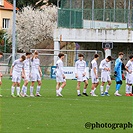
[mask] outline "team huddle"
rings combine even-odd
[[[79,59],[75,62],[75,78],[77,78],[77,94],[78,96],[82,96],[82,94],[86,96],[88,96],[88,94],[86,92],[88,84],[88,80],[86,74],[86,61],[83,60],[84,57],[82,53],[78,55]],[[110,70],[110,62],[114,59],[110,56],[106,57],[108,58],[103,59],[100,63],[99,69],[101,70],[101,81],[100,90],[101,96],[110,96],[108,92],[109,92],[110,87],[111,83]],[[61,92],[62,90],[66,85],[66,81],[65,76],[63,70],[63,61],[64,55],[63,53],[59,53],[58,58],[59,56],[59,59],[56,64],[56,83],[57,81],[56,90],[56,95],[58,96],[62,96]],[[114,74],[116,82],[116,92],[113,94],[116,96],[121,96],[121,94],[119,94],[119,91],[122,84],[122,64],[123,52],[119,52],[118,57],[115,62]],[[91,62],[91,78],[92,84],[90,94],[92,96],[99,96],[95,94],[95,90],[96,90],[99,84],[98,70],[98,66],[97,61],[99,59],[99,55],[95,53],[94,58]],[[133,96],[132,92],[133,76],[133,56],[132,54],[129,58],[129,60],[125,66],[124,67],[127,73],[126,78],[126,96]],[[81,95],[80,90],[80,86],[81,82],[84,82],[84,87],[83,92]],[[107,83],[105,91],[104,90],[104,85],[107,81]]]
[[[28,52],[24,55],[23,55],[18,59],[14,61],[11,67],[10,71],[10,75],[12,78],[11,95],[12,97],[16,97],[14,93],[16,87],[16,91],[17,97],[32,97],[36,96],[39,97],[41,96],[40,92],[41,86],[41,82],[42,72],[40,66],[40,61],[38,57],[39,54],[36,50],[34,53]],[[90,65],[91,71],[91,80],[92,82],[90,94],[92,96],[99,96],[95,94],[95,90],[96,90],[99,84],[98,68],[99,70],[100,68],[101,74],[100,95],[103,96],[110,96],[109,94],[109,90],[111,85],[110,68],[110,62],[114,59],[110,56],[109,56],[101,61],[99,67],[98,67],[97,60],[99,59],[99,55],[95,53],[94,58],[91,62],[91,67]],[[78,56],[79,58],[75,63],[75,77],[77,80],[77,93],[78,97],[83,95],[88,96],[86,92],[88,86],[88,82],[86,64],[83,54],[80,53]],[[56,96],[63,96],[61,92],[66,85],[66,80],[65,75],[63,69],[63,65],[64,53],[59,53],[58,58],[59,58],[57,62],[56,63]],[[119,52],[118,58],[115,60],[114,74],[116,82],[116,92],[113,94],[116,96],[120,96],[122,95],[118,93],[122,84],[122,64],[123,52]],[[133,76],[133,55],[131,55],[128,62],[127,63],[124,67],[127,73],[126,76],[126,96],[133,96],[132,92]],[[84,83],[83,93],[81,94],[80,90],[80,86],[81,82],[85,82]],[[27,86],[30,80],[30,95],[27,95]],[[20,88],[21,78],[25,79],[24,80],[24,83],[21,89]],[[37,82],[36,92],[37,93],[33,94],[34,90],[34,83]],[[0,72],[0,86],[2,83],[1,79],[2,75]],[[0,59],[3,55],[2,51],[0,52]],[[107,81],[106,89],[104,91],[104,86]],[[2,96],[1,94],[0,97]]]

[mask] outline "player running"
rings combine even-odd
[[[12,65],[10,72],[10,76],[12,76],[12,80],[11,95],[12,97],[16,97],[14,94],[15,88],[16,86],[17,93],[17,97],[21,97],[20,94],[20,86],[21,76],[23,72],[23,77],[25,77],[25,73],[23,67],[24,63],[22,62],[24,61],[26,57],[23,55],[22,55],[20,59],[15,60]]]
[[[42,72],[40,66],[40,61],[38,57],[38,55],[39,55],[37,51],[35,51],[33,56],[31,60],[31,80],[30,93],[30,97],[34,97],[33,91],[34,89],[34,83],[37,81],[38,84],[36,90],[36,96],[40,97],[41,96],[40,93],[41,86],[42,82],[41,83]]]
[[[115,78],[116,82],[116,92],[113,94],[116,96],[121,96],[121,94],[119,94],[119,91],[122,84],[122,59],[124,54],[122,53],[124,52],[119,52],[118,57],[115,62],[115,69],[114,67],[115,74],[113,75],[117,78]]]
[[[2,73],[0,71],[0,88],[1,90],[2,80]],[[4,57],[3,56],[3,53],[1,51],[0,53],[0,58]],[[0,96],[1,97],[2,97],[1,93]],[[1,91],[0,90],[0,92],[1,92]]]
[[[66,81],[63,69],[63,65],[64,53],[59,53],[58,58],[59,56],[59,59],[56,63],[56,96],[62,96],[60,97],[64,96],[61,94],[62,89],[66,86]]]
[[[30,76],[31,70],[30,66],[31,68],[31,58],[30,60],[32,53],[31,52],[27,52],[26,55],[26,60],[24,62],[24,66],[25,74],[24,83],[22,87],[21,93],[20,93],[22,97],[28,97],[27,92],[27,87],[29,80],[30,82]]]
[[[82,94],[86,96],[88,96],[88,94],[86,92],[88,84],[88,81],[86,75],[86,61],[83,60],[84,57],[83,54],[80,54],[78,55],[79,59],[80,60],[76,61],[75,66],[75,76],[77,79],[77,94],[78,96],[82,96],[80,92],[80,83],[83,82],[84,82],[84,86],[83,93]]]
[[[112,59],[111,55],[110,57],[109,55],[107,58],[102,60],[100,64],[99,69],[101,69],[101,82],[102,82],[100,87],[101,95],[102,96],[107,95],[105,96],[110,96],[108,92],[109,89],[111,84],[110,72],[110,68],[109,63]],[[105,92],[104,91],[104,86],[105,82],[108,82],[108,84],[107,84]]]
[[[124,95],[129,96],[133,96],[132,91],[133,77],[133,55],[131,55],[130,57],[129,55],[129,60],[126,65],[125,68],[127,72],[126,79],[126,94]]]
[[[99,59],[99,55],[97,53],[96,55],[95,53],[94,58],[91,62],[91,73],[92,85],[91,89],[92,89],[90,93],[92,97],[93,96],[99,96],[95,94],[95,91],[97,87],[99,84],[98,73],[98,69],[97,60]]]

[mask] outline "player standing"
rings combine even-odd
[[[1,90],[2,80],[2,73],[0,71],[0,88]],[[3,56],[3,53],[1,51],[0,53],[0,58],[4,57]],[[0,96],[1,97],[2,97],[1,93]],[[1,91],[0,90],[0,92],[1,92]]]
[[[133,77],[133,55],[131,55],[130,57],[129,55],[129,60],[126,65],[125,68],[127,72],[126,79],[126,96],[133,96],[132,91]]]
[[[30,60],[32,53],[31,52],[27,52],[26,55],[26,61],[25,59],[24,63],[25,77],[23,86],[22,87],[21,93],[20,93],[22,97],[28,97],[27,92],[27,87],[28,83],[30,80],[30,73],[31,69],[30,71],[31,63],[31,58]]]
[[[63,65],[64,53],[59,53],[58,58],[59,56],[59,59],[56,63],[56,96],[63,96],[61,93],[62,89],[66,86],[66,81],[63,69]]]
[[[122,59],[124,54],[122,53],[124,52],[119,52],[118,57],[115,62],[115,69],[114,67],[115,74],[113,75],[117,78],[115,78],[116,82],[116,92],[113,94],[116,96],[121,96],[121,94],[119,94],[119,91],[122,84]]]
[[[99,84],[98,73],[98,69],[97,60],[99,59],[99,55],[97,53],[96,55],[95,53],[94,58],[91,62],[91,73],[92,85],[91,89],[92,89],[90,93],[92,97],[93,96],[99,96],[95,94],[95,91],[97,87]]]
[[[14,97],[15,97],[14,93],[15,89],[16,86],[17,93],[17,97],[21,97],[20,94],[20,87],[21,75],[23,72],[23,77],[25,77],[25,73],[23,67],[24,63],[23,65],[23,61],[24,61],[26,57],[23,55],[22,55],[20,59],[15,60],[12,65],[10,72],[10,76],[12,76],[12,80],[13,84],[12,82],[11,92],[11,96]]]
[[[36,96],[40,97],[41,96],[40,93],[41,86],[42,82],[41,83],[42,72],[40,66],[40,61],[38,57],[38,55],[39,55],[37,51],[35,51],[33,56],[31,60],[31,80],[30,93],[30,97],[34,97],[33,91],[34,89],[34,83],[37,81],[38,84],[36,90]]]
[[[80,60],[76,61],[75,66],[75,76],[77,79],[77,92],[78,96],[82,96],[80,92],[80,83],[83,82],[84,82],[84,86],[83,93],[82,94],[86,96],[88,96],[88,94],[86,92],[88,84],[88,81],[86,75],[86,61],[83,60],[84,57],[83,54],[80,54],[78,55],[79,59]]]
[[[108,93],[108,91],[110,87],[111,83],[110,72],[110,68],[109,63],[112,59],[111,55],[110,57],[109,55],[107,58],[102,60],[100,64],[99,69],[101,69],[101,82],[102,82],[100,87],[101,95],[102,96],[106,95],[109,96],[110,96]],[[105,81],[106,82],[108,82],[108,84],[107,84],[105,92],[103,92],[104,88]]]

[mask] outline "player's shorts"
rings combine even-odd
[[[66,82],[66,78],[65,80],[62,75],[56,74],[56,81],[57,83],[61,83]]]
[[[87,77],[85,75],[83,78],[83,75],[79,74],[78,75],[77,81],[83,82],[87,80]]]
[[[30,81],[30,72],[25,72],[25,79],[24,80]]]
[[[12,75],[12,82],[16,82],[20,83],[21,81],[21,72],[20,74],[13,72]]]
[[[106,73],[101,73],[101,81],[104,82],[111,81],[110,75]]]
[[[35,72],[37,73],[31,73],[31,81],[41,81],[41,77],[39,72]]]
[[[126,83],[129,84],[133,84],[133,74],[127,74],[126,79]]]
[[[98,83],[99,82],[99,78],[98,80],[95,76],[91,76],[92,83]]]

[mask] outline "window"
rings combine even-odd
[[[10,19],[3,18],[3,29],[8,29],[9,27],[9,25]]]

